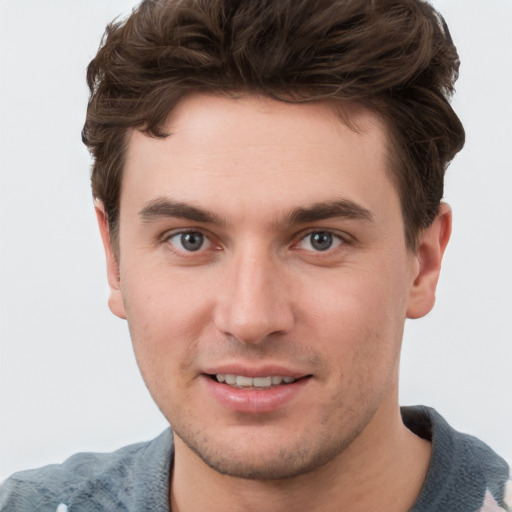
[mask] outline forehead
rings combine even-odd
[[[258,207],[277,212],[302,205],[346,196],[365,207],[370,206],[383,191],[396,195],[387,171],[387,138],[384,124],[375,114],[361,107],[349,105],[341,112],[328,103],[290,104],[259,96],[245,96],[237,99],[208,95],[192,95],[181,101],[169,117],[165,129],[169,136],[163,139],[151,138],[135,129],[130,135],[121,198],[121,211],[127,202],[140,202],[168,195],[178,200],[223,209],[233,208],[239,213]]]

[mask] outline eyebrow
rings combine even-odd
[[[303,224],[337,217],[372,222],[374,218],[373,212],[350,200],[344,199],[339,199],[333,201],[315,203],[310,206],[296,208],[289,212],[283,224]],[[151,201],[138,213],[142,220],[147,223],[159,220],[163,218],[180,218],[202,223],[222,225],[227,224],[223,218],[209,211],[181,202],[177,202],[168,198],[162,197]]]
[[[182,202],[177,202],[167,198],[161,197],[150,202],[138,213],[144,222],[149,222],[156,221],[163,218],[180,218],[198,222],[224,225],[225,221],[220,217],[213,213],[193,206]]]
[[[333,200],[335,201],[316,203],[308,207],[303,207],[297,208],[291,211],[287,218],[288,223],[293,224],[298,224],[318,221],[337,217],[365,221],[370,222],[374,221],[374,216],[372,212],[366,208],[350,200],[344,199]]]

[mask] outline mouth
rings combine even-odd
[[[244,389],[257,389],[261,390],[284,386],[288,385],[303,379],[311,377],[310,375],[305,376],[300,378],[296,378],[288,376],[281,376],[277,375],[262,377],[251,377],[242,375],[228,374],[215,374],[208,377],[217,382],[233,388]]]
[[[307,390],[311,387],[307,385],[313,380],[313,374],[305,374],[277,367],[242,369],[236,370],[233,366],[231,368],[213,369],[202,374],[208,391],[223,410],[230,410],[236,413],[250,414],[258,414],[271,413],[287,406],[302,398],[307,401],[309,396]]]

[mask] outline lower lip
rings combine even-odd
[[[204,380],[208,390],[213,396],[222,406],[235,412],[256,414],[272,412],[284,406],[295,398],[304,388],[310,380],[309,378],[303,378],[291,383],[268,388],[257,389],[239,388],[235,388],[225,384],[220,383],[208,376],[204,376]]]

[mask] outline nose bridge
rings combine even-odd
[[[225,285],[217,314],[217,327],[222,331],[245,343],[258,343],[271,334],[283,333],[289,330],[293,323],[293,312],[289,294],[287,289],[285,276],[281,267],[282,263],[273,253],[271,248],[255,244],[247,244],[232,254],[232,258],[227,262],[226,279]]]

